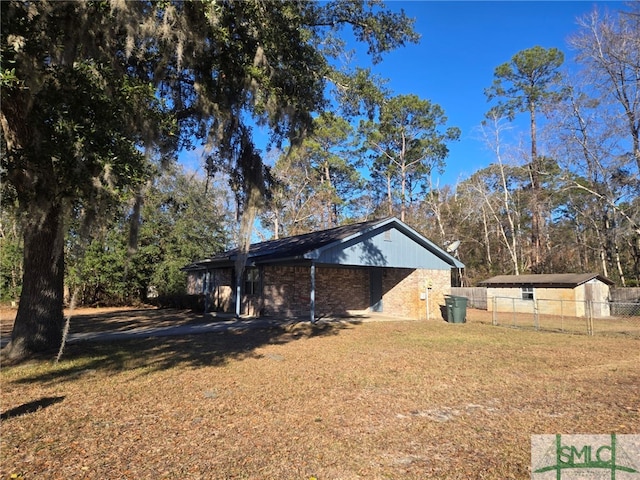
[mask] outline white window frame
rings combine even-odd
[[[533,301],[535,297],[535,290],[533,286],[522,286],[521,289],[521,296],[522,300],[528,300]]]

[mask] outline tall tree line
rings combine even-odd
[[[443,246],[460,239],[459,256],[467,266],[465,282],[470,284],[499,273],[537,273],[595,271],[610,277],[620,285],[637,285],[640,281],[640,173],[638,133],[640,129],[640,11],[635,3],[630,10],[604,14],[596,10],[578,20],[578,29],[568,42],[580,70],[567,71],[561,49],[535,46],[520,52],[494,70],[495,81],[485,91],[490,106],[478,130],[484,146],[492,153],[494,162],[453,187],[433,185],[432,174],[446,166],[447,146],[460,135],[454,127],[448,127],[441,107],[411,95],[392,96],[381,80],[361,91],[368,102],[368,110],[358,112],[365,120],[345,116],[356,129],[344,126],[345,135],[354,135],[348,145],[335,134],[323,147],[325,152],[333,152],[362,177],[348,180],[354,187],[332,192],[334,205],[350,206],[338,220],[346,223],[374,216],[397,215]],[[307,147],[288,150],[276,164],[275,173],[290,183],[281,193],[278,209],[267,208],[266,217],[280,219],[280,235],[332,225],[318,218],[324,196],[319,166],[313,167],[313,155]],[[528,128],[519,130],[514,120],[527,120]]]
[[[496,82],[487,92],[490,98],[502,97],[503,102],[490,110],[481,128],[482,137],[494,157],[494,163],[457,185],[454,195],[438,195],[439,210],[452,214],[446,234],[435,228],[438,218],[433,212],[432,196],[425,199],[421,212],[426,217],[425,230],[445,241],[455,238],[461,240],[460,254],[467,267],[467,280],[469,284],[498,273],[559,272],[594,271],[606,275],[622,286],[640,284],[640,164],[638,160],[638,136],[640,120],[640,13],[635,3],[630,10],[605,15],[597,10],[578,20],[579,29],[568,41],[580,70],[572,73],[562,70],[558,50],[536,47],[517,53],[510,62],[496,68]],[[527,140],[514,140],[509,131],[515,112],[509,106],[528,107],[531,126]],[[537,86],[532,78],[522,84],[515,83],[522,75],[540,69],[536,78],[550,80],[534,99],[521,96]],[[511,82],[508,91],[503,84],[507,77]],[[534,111],[535,106],[542,107],[537,117]],[[541,102],[547,95],[553,103]]]

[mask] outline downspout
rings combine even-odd
[[[310,279],[311,283],[310,294],[310,317],[311,323],[315,323],[315,264],[312,260],[310,270]]]

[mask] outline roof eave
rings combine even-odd
[[[438,246],[406,224],[399,222],[398,227],[414,238],[417,242],[422,244],[431,252],[453,267],[461,269],[465,268],[465,265],[459,260]]]

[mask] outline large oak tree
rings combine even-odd
[[[387,51],[417,38],[406,15],[388,11],[378,2],[283,2],[267,1],[129,2],[114,0],[106,2],[29,2],[9,1],[1,3],[1,101],[3,195],[16,202],[24,220],[24,273],[22,294],[11,340],[4,353],[11,359],[25,358],[34,353],[57,348],[62,340],[63,313],[64,233],[70,219],[79,212],[92,211],[98,197],[115,196],[134,188],[148,177],[151,162],[162,164],[175,150],[201,142],[208,146],[208,166],[213,170],[224,167],[232,173],[244,213],[249,219],[263,186],[264,169],[253,139],[252,125],[268,128],[274,142],[301,140],[311,125],[311,113],[321,111],[326,104],[327,83],[334,77],[330,58],[342,52],[341,29],[350,26],[356,40],[366,42],[375,62]]]

